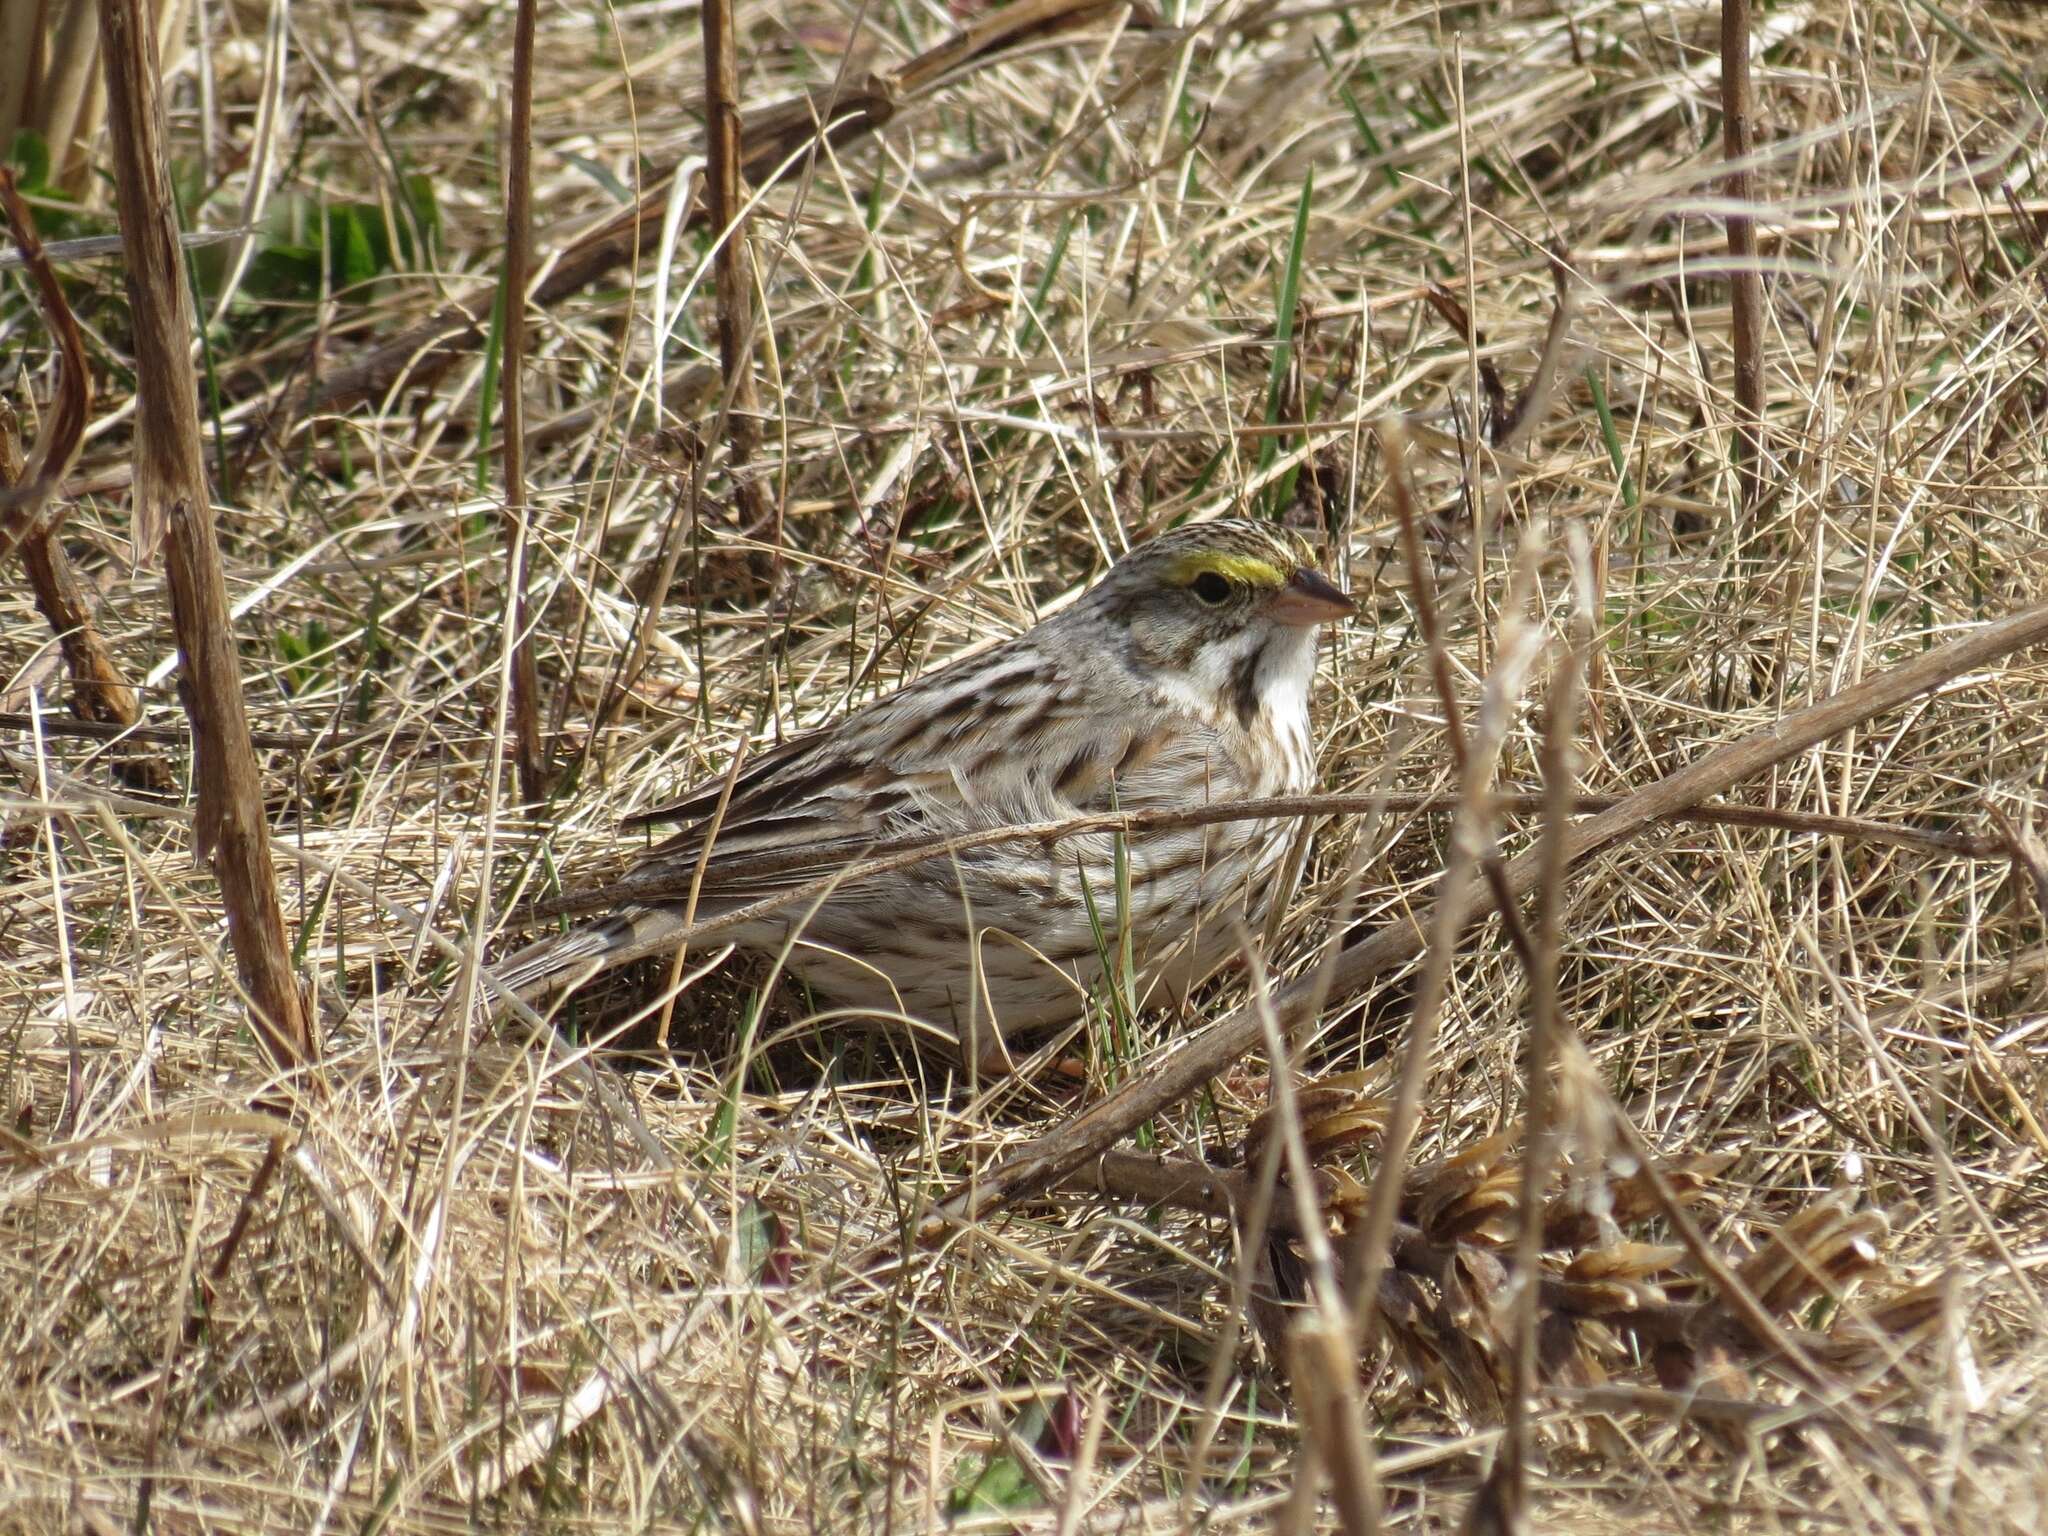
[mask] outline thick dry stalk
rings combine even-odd
[[[526,600],[530,510],[526,493],[523,368],[526,345],[526,308],[531,256],[531,141],[535,0],[519,0],[515,21],[507,174],[501,382],[504,492],[503,530],[506,552],[506,630],[512,649],[510,715],[513,751],[522,801],[535,806],[546,798],[546,778],[540,729],[539,682],[528,604]]]
[[[317,1046],[292,964],[271,862],[260,779],[249,736],[226,589],[206,483],[190,349],[193,322],[162,145],[162,105],[154,27],[137,0],[99,0],[113,160],[134,336],[137,393],[133,546],[137,560],[149,557],[163,541],[172,621],[180,653],[180,693],[194,732],[195,854],[209,861],[221,886],[232,949],[258,1034],[277,1069],[296,1070],[316,1060]]]
[[[713,260],[721,370],[725,388],[722,415],[728,447],[728,472],[734,484],[741,525],[752,537],[760,537],[766,511],[765,491],[750,473],[760,443],[758,400],[752,369],[754,283],[747,228],[732,0],[704,0],[701,9],[706,71],[705,81],[707,156],[705,179],[706,216],[719,241]],[[770,542],[780,550],[779,530]]]
[[[1755,508],[1760,494],[1763,451],[1763,302],[1754,219],[1749,210],[1755,198],[1753,103],[1749,64],[1750,0],[1721,0],[1722,99],[1724,154],[1729,164],[1725,189],[1732,208],[1727,221],[1733,329],[1733,389],[1737,419],[1736,443],[1739,503],[1745,516]]]
[[[1563,859],[1572,865],[1846,730],[2014,652],[2048,643],[2048,603],[1982,627],[1729,743],[1572,828],[1565,841]],[[1105,1099],[950,1192],[919,1228],[922,1239],[936,1238],[956,1223],[975,1221],[1053,1184],[1111,1147],[1134,1127],[1193,1093],[1255,1047],[1263,1033],[1257,1008],[1243,1006]],[[1427,910],[1383,927],[1340,957],[1328,995],[1334,1000],[1352,996],[1421,953],[1432,914]],[[1297,1026],[1318,985],[1312,974],[1278,991],[1272,1002],[1283,1028]],[[1540,850],[1530,850],[1505,865],[1509,890],[1519,899],[1535,887],[1543,864]]]

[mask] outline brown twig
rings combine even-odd
[[[58,639],[73,686],[72,708],[82,721],[107,727],[115,734],[135,724],[140,711],[135,695],[99,638],[85,591],[53,528],[25,526],[30,519],[16,510],[5,514],[6,532],[18,537],[23,561],[37,606]],[[21,484],[26,476],[19,451],[16,418],[11,408],[0,404],[0,490]]]
[[[195,763],[195,853],[209,860],[220,884],[238,973],[258,1035],[279,1070],[300,1069],[317,1060],[317,1043],[291,961],[271,862],[261,783],[248,733],[238,660],[201,452],[195,380],[189,356],[193,319],[162,146],[162,103],[155,31],[136,0],[100,0],[101,34],[116,185],[133,327],[138,400],[134,437],[136,469],[132,540],[138,560],[164,545],[171,614],[181,658],[180,691],[193,731]]]
[[[0,559],[15,543],[45,529],[40,515],[76,459],[84,435],[88,405],[86,357],[79,327],[39,240],[30,211],[20,195],[13,168],[0,166],[0,206],[32,279],[45,324],[62,360],[57,393],[25,466],[13,472],[13,484],[0,490],[0,508],[6,511],[5,540],[0,542]]]
[[[1248,820],[1393,811],[1425,813],[1454,813],[1462,803],[1454,796],[1366,794],[1277,796],[1179,809],[1104,813],[985,829],[944,839],[920,834],[869,843],[861,856],[813,882],[767,898],[715,921],[720,928],[807,901],[830,887],[987,846],[1016,841],[1054,842],[1077,835],[1133,835]],[[1740,806],[1676,807],[1655,819],[1776,829],[1798,833],[1842,836],[1970,858],[2005,858],[2008,850],[1998,839],[1902,827],[1866,819]],[[609,883],[551,897],[516,914],[526,924],[638,902],[682,901],[696,876],[699,856],[692,850],[671,861],[629,873]],[[817,865],[817,849],[808,848],[729,858],[720,871],[736,881],[758,880]],[[1541,810],[1541,795],[1513,792],[1483,797],[1489,815]],[[1628,803],[1630,796],[1578,796],[1574,812],[1604,814]],[[711,933],[709,922],[696,931]]]
[[[101,641],[86,596],[57,535],[58,519],[42,514],[78,455],[88,412],[87,360],[79,327],[39,239],[12,168],[0,167],[0,206],[32,278],[44,320],[61,358],[56,396],[26,462],[20,454],[17,422],[11,408],[0,404],[0,542],[0,557],[19,546],[36,604],[57,637],[72,685],[71,709],[80,720],[119,728],[134,725],[140,714],[137,698]],[[158,759],[145,758],[133,764],[149,787],[170,788],[170,775]]]
[[[750,471],[761,439],[757,395],[751,362],[754,330],[753,277],[742,163],[742,130],[738,101],[737,64],[731,0],[704,0],[700,11],[705,54],[706,136],[705,211],[717,242],[713,263],[721,371],[725,390],[720,414],[728,447],[727,470],[734,486],[742,526],[756,537],[766,517],[766,492]],[[769,543],[779,553],[781,542],[779,526]]]
[[[239,1202],[227,1233],[215,1251],[207,1277],[201,1281],[209,1306],[213,1299],[213,1292],[224,1280],[282,1160],[285,1143],[283,1135],[272,1135],[266,1142],[263,1156]],[[196,1341],[202,1318],[195,1314],[190,1323],[188,1342]]]
[[[1254,1177],[1233,1168],[1223,1168],[1190,1159],[1112,1150],[1093,1161],[1066,1181],[1069,1187],[1193,1211],[1243,1224],[1256,1199]],[[1300,1236],[1292,1207],[1277,1208],[1267,1217],[1272,1230],[1286,1236]]]
[[[1724,154],[1729,166],[1725,187],[1731,206],[1727,224],[1733,330],[1733,390],[1737,419],[1736,451],[1740,510],[1746,515],[1755,509],[1760,496],[1764,446],[1762,426],[1764,401],[1762,283],[1752,207],[1756,197],[1752,90],[1749,64],[1750,0],[1722,0],[1720,33],[1722,60],[1721,84]]]
[[[1563,855],[1574,865],[1671,815],[1750,778],[1824,740],[2016,651],[2048,643],[2048,603],[1986,625],[1722,746],[1591,818],[1573,825]],[[1242,1007],[1130,1081],[1115,1094],[1031,1142],[940,1200],[918,1230],[921,1239],[934,1239],[958,1223],[973,1222],[1046,1187],[1101,1153],[1139,1124],[1185,1098],[1251,1050],[1262,1034],[1256,1009]],[[1329,996],[1349,997],[1420,953],[1429,912],[1382,927],[1339,959]],[[1272,1002],[1284,1026],[1295,1021],[1316,983],[1311,975],[1281,990]],[[1509,889],[1519,897],[1534,888],[1543,864],[1532,851],[1507,864]]]
[[[206,1189],[203,1183],[194,1189],[192,1206],[187,1219],[183,1259],[163,1322],[161,1350],[143,1438],[144,1466],[153,1469],[159,1465],[159,1448],[168,1413],[173,1385],[183,1355],[189,1314],[198,1298],[195,1294],[200,1240],[205,1227]],[[157,1474],[152,1470],[138,1480],[136,1510],[138,1528],[147,1529]]]
[[[503,438],[504,510],[502,525],[506,549],[506,632],[511,651],[510,706],[513,751],[522,801],[535,806],[546,798],[546,775],[540,727],[539,680],[527,598],[530,509],[526,492],[523,380],[526,345],[526,308],[531,258],[531,147],[535,0],[518,0],[514,31],[505,214],[506,242],[501,298],[503,305],[501,400]]]
[[[121,729],[134,726],[140,717],[139,700],[101,640],[86,593],[58,537],[59,520],[42,514],[78,455],[89,407],[86,356],[77,321],[43,249],[12,169],[0,166],[0,204],[35,286],[44,321],[62,357],[56,398],[25,464],[20,455],[17,424],[11,407],[0,405],[0,531],[0,559],[10,546],[19,546],[36,605],[55,634],[72,684],[71,709],[80,721]],[[157,755],[137,753],[121,759],[116,772],[133,787],[169,792],[176,781]]]

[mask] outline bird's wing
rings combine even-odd
[[[643,879],[665,865],[685,890],[703,862],[700,900],[749,900],[833,872],[880,845],[1109,808],[1113,775],[1157,748],[1140,711],[1112,712],[1027,636],[945,667],[827,727],[785,744],[744,765],[734,780],[707,859],[703,843],[724,790],[724,780],[702,782],[674,803],[634,817],[629,825],[681,819],[690,825],[654,848],[632,873]]]

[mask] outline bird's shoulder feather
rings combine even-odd
[[[727,792],[724,777],[701,782],[676,801],[630,818],[626,825],[679,821],[687,825],[651,850],[640,866],[699,859],[722,795],[727,798],[704,870],[703,891],[739,895],[794,884],[837,868],[877,844],[1097,811],[1185,801],[1190,762],[1211,751],[1213,730],[1129,682],[1116,659],[1100,652],[1052,654],[1030,633],[953,663],[743,764]]]

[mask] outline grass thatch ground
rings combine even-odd
[[[1237,1255],[1221,1222],[1079,1194],[1041,1198],[926,1252],[896,1242],[933,1196],[1073,1109],[1057,1090],[967,1091],[885,1043],[808,1029],[785,990],[747,1034],[753,972],[731,967],[680,999],[666,1052],[630,1075],[439,1010],[460,969],[414,928],[460,947],[526,894],[615,869],[618,816],[1060,602],[1145,530],[1247,504],[1330,527],[1371,616],[1333,639],[1322,701],[1330,788],[1446,789],[1449,764],[1366,423],[1399,409],[1436,434],[1413,458],[1461,687],[1476,701],[1524,533],[1576,523],[1593,546],[1601,630],[1582,740],[1586,789],[1625,792],[1749,727],[2048,593],[2048,199],[2040,93],[2048,14],[2026,4],[1781,3],[1755,19],[1770,494],[1735,510],[1714,6],[1505,3],[1451,9],[1244,5],[1126,13],[906,92],[884,130],[791,166],[758,208],[763,476],[782,528],[741,526],[720,458],[692,523],[686,432],[718,433],[707,240],[697,230],[533,317],[538,647],[563,787],[541,812],[516,814],[491,754],[505,650],[486,358],[310,411],[305,390],[455,296],[483,310],[496,267],[510,7],[299,5],[290,9],[281,112],[258,143],[265,8],[214,4],[178,80],[175,137],[194,227],[240,223],[253,166],[276,176],[255,258],[210,333],[224,545],[273,803],[287,913],[323,1023],[325,1092],[269,1080],[234,990],[214,886],[192,866],[185,808],[125,799],[102,744],[7,729],[0,789],[0,1528],[297,1530],[995,1528],[1254,1529],[1282,1516],[1301,1441],[1271,1340],[1241,1318]],[[2011,861],[1760,829],[1676,827],[1577,871],[1563,920],[1563,1007],[1606,1085],[1670,1158],[1722,1157],[1695,1212],[1734,1262],[1832,1197],[1860,1212],[1862,1300],[1907,1297],[1882,1339],[1833,1361],[1836,1408],[1787,1424],[1553,1395],[1538,1404],[1535,1516],[1549,1530],[2038,1530],[2048,1518],[2048,1033],[2041,895]],[[1883,717],[1747,787],[1749,802],[1985,835],[2042,818],[2048,667],[2036,653]],[[542,259],[701,141],[698,8],[542,9],[534,171]],[[100,376],[67,536],[180,779],[186,776],[160,579],[124,569],[125,318],[113,267],[69,268]],[[1397,1523],[1434,1530],[1459,1521],[1498,1441],[1486,1394],[1408,1349],[1364,1363]],[[1495,926],[1456,967],[1417,1155],[1454,1154],[1519,1123],[1526,984]],[[977,7],[747,3],[738,12],[745,105],[890,69],[985,14]],[[1462,479],[1455,446],[1486,366],[1516,395],[1534,374],[1554,295],[1548,252],[1569,265],[1576,302],[1554,402],[1521,443]],[[1357,921],[1397,915],[1443,864],[1444,816],[1385,820]],[[0,628],[0,710],[62,709],[49,634],[12,586]],[[1313,1073],[1381,1064],[1404,1019],[1405,982],[1325,1014]],[[1148,1127],[1151,1146],[1220,1155],[1265,1102],[1248,1075]],[[1330,824],[1269,963],[1289,970],[1316,952],[1357,827]],[[596,721],[666,539],[684,542],[649,660],[616,722]],[[41,324],[9,274],[0,325],[18,406],[48,390]],[[1706,1373],[1719,1400],[1792,1401],[1779,1366],[1724,1359]],[[1197,1020],[1153,1012],[1101,1064],[1091,1095]],[[1542,677],[1505,745],[1503,782],[1536,785]],[[1582,1355],[1646,1393],[1655,1365],[1589,1329]],[[1295,368],[1271,370],[1278,297],[1298,266]],[[1786,1319],[1820,1336],[1854,1311],[1821,1294]],[[1435,282],[1470,306],[1476,348],[1424,296]],[[245,1199],[274,1129],[287,1157],[254,1204]],[[229,266],[217,247],[197,263],[209,311]],[[1570,590],[1554,558],[1541,595],[1561,626]],[[1244,994],[1239,979],[1196,1001],[1213,1018]],[[1307,417],[1309,441],[1245,429]],[[1581,1170],[1628,1171],[1580,1144]]]

